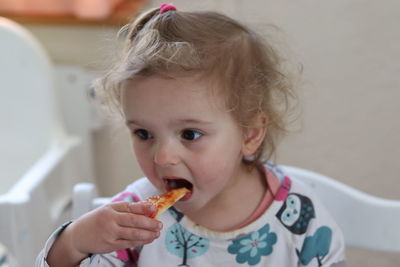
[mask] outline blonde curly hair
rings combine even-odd
[[[172,11],[161,13],[158,7],[145,12],[120,30],[119,37],[123,37],[125,42],[119,60],[95,84],[95,89],[102,102],[122,114],[121,105],[121,92],[125,82],[137,75],[173,75],[178,76],[185,72],[192,72],[201,73],[206,78],[214,83],[213,88],[225,98],[225,104],[227,109],[242,127],[250,127],[252,120],[256,114],[263,112],[267,117],[268,122],[266,135],[263,143],[251,159],[244,159],[245,163],[253,166],[269,159],[275,153],[278,140],[287,132],[287,122],[285,118],[291,106],[291,100],[296,98],[293,92],[293,80],[289,74],[284,72],[282,59],[275,49],[260,36],[240,23],[222,14],[214,12],[194,12]]]

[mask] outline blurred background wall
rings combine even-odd
[[[399,17],[400,2],[393,0],[380,1],[348,0],[323,1],[311,0],[294,1],[284,0],[279,1],[257,0],[249,1],[241,0],[197,1],[178,0],[172,1],[180,10],[199,10],[210,9],[219,11],[238,19],[274,40],[285,52],[286,57],[295,63],[301,63],[304,69],[298,92],[300,98],[302,114],[296,125],[296,130],[283,141],[279,148],[277,162],[302,167],[326,174],[363,191],[382,197],[400,199],[400,166],[398,162],[400,151],[400,107],[399,103],[400,95],[400,50]],[[101,69],[106,62],[108,48],[118,29],[111,27],[103,27],[24,25],[38,37],[56,63],[81,65],[93,69]],[[141,173],[133,157],[127,132],[122,126],[118,127],[105,126],[95,133],[94,140],[96,174],[101,194],[109,196],[121,190],[134,179],[140,177]],[[349,249],[347,266],[400,266],[400,255],[372,252]],[[153,0],[147,5],[156,7],[163,2]],[[270,24],[278,25],[279,30],[272,28]]]

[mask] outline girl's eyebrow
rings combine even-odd
[[[211,123],[213,122],[204,120],[196,119],[180,119],[182,120],[177,120],[177,123],[186,124],[213,124]]]
[[[212,122],[211,121],[196,119],[180,119],[173,123],[176,124],[203,124],[207,125],[208,124],[212,124]],[[126,120],[125,123],[126,125],[139,124],[141,124],[137,121],[133,120]]]
[[[137,125],[140,123],[138,121],[132,120],[125,120],[125,125],[129,126],[130,125]]]
[[[125,120],[125,123],[126,125],[131,124],[135,124],[135,121],[131,120]]]

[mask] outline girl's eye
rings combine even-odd
[[[134,134],[142,140],[147,140],[153,137],[151,135],[147,130],[141,129],[139,129],[134,131]]]
[[[203,136],[203,132],[202,134],[201,132],[196,130],[188,129],[189,130],[184,130],[181,135],[182,138],[189,141],[193,141]]]

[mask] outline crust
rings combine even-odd
[[[156,212],[155,212],[149,217],[153,218],[157,218],[165,211],[172,206],[180,199],[188,193],[190,192],[190,190],[186,188],[182,187],[182,188],[173,189],[161,195],[148,198],[142,201],[144,203],[150,203],[157,206]]]

